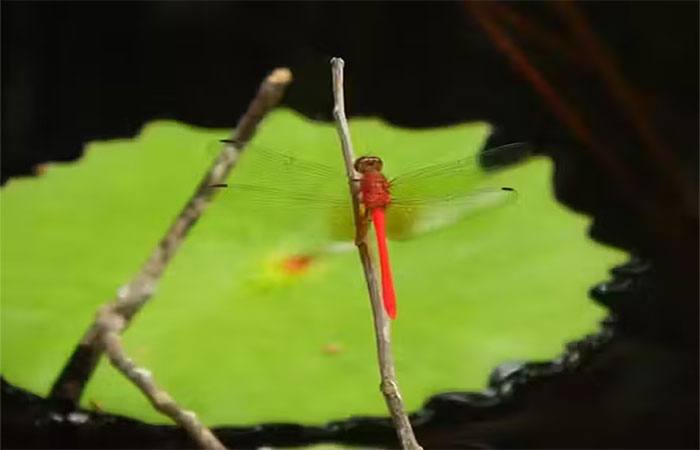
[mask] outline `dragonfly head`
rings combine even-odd
[[[363,156],[355,160],[354,167],[358,172],[363,174],[369,172],[380,172],[383,167],[383,163],[380,157],[374,156]]]

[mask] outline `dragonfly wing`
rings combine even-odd
[[[345,204],[349,203],[349,192],[343,171],[323,164],[305,160],[292,153],[274,151],[255,145],[250,145],[242,156],[240,162],[230,176],[226,191],[228,196],[232,196],[246,203],[253,203],[268,207],[291,207],[314,208]]]
[[[340,164],[337,168],[306,160],[291,152],[280,152],[262,147],[256,144],[248,147],[229,179],[226,188],[221,190],[222,200],[233,203],[227,207],[245,210],[256,210],[279,215],[293,215],[298,219],[300,228],[310,221],[320,220],[329,225],[329,234],[332,239],[343,241],[352,241],[354,237],[354,227],[351,198],[346,176]]]
[[[515,200],[517,192],[508,188],[483,188],[473,190],[466,194],[440,200],[426,201],[411,203],[393,203],[387,210],[387,234],[391,239],[398,240],[408,239],[446,227],[468,217]]]
[[[286,209],[303,210],[325,210],[350,204],[350,197],[349,190],[346,194],[348,199],[344,199],[341,191],[343,186],[337,186],[333,189],[328,188],[325,194],[319,189],[286,189],[278,187],[236,183],[230,183],[220,191],[226,198],[236,202],[245,207],[254,207],[288,210]]]
[[[391,181],[392,203],[387,213],[387,235],[393,239],[406,239],[447,226],[469,216],[509,202],[516,198],[517,194],[513,189],[497,187],[483,187],[490,172],[503,165],[494,162],[505,162],[510,163],[522,160],[531,155],[531,148],[516,142],[480,152],[476,157],[469,157],[454,161],[436,164],[410,171],[396,178]]]
[[[482,151],[474,157],[467,157],[458,160],[439,163],[410,171],[391,180],[392,192],[392,197],[397,202],[419,204],[425,202],[438,202],[467,195],[481,184],[491,172],[502,166],[523,160],[531,155],[531,148],[519,143],[513,143]]]
[[[329,215],[330,235],[334,240],[352,242],[355,238],[355,233],[354,216],[352,204],[348,193],[348,199],[347,204],[335,206],[328,210]]]

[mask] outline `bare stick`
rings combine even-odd
[[[416,450],[421,448],[415,437],[409,420],[405,412],[396,377],[391,349],[391,334],[390,323],[383,307],[375,270],[366,239],[366,233],[358,234],[356,241],[368,289],[372,307],[381,380],[380,387],[389,410],[400,441],[403,448]],[[357,180],[358,176],[353,167],[354,157],[349,127],[345,113],[344,100],[343,75],[344,61],[340,58],[331,58],[333,81],[334,105],[333,113],[341,145],[351,192],[355,224],[357,231],[362,227],[361,221],[359,193]]]
[[[197,444],[202,449],[225,449],[225,447],[208,428],[201,423],[194,412],[183,410],[172,398],[169,394],[157,386],[151,374],[147,369],[136,366],[133,361],[126,356],[119,333],[125,326],[126,319],[108,306],[100,311],[97,320],[101,332],[99,336],[100,341],[113,366],[117,369],[141,390],[151,403],[155,409],[167,416],[182,427]]]
[[[279,101],[287,84],[291,81],[291,73],[287,68],[275,69],[262,83],[255,97],[240,120],[230,142],[226,144],[190,199],[135,278],[119,290],[115,299],[107,304],[106,308],[123,317],[121,329],[112,331],[119,333],[128,326],[132,318],[152,296],[166,267],[186,237],[187,233],[200,217],[211,201],[216,190],[214,186],[223,182],[230,171],[236,164],[246,145],[253,136],[258,125],[266,113],[270,111]],[[77,405],[86,384],[94,371],[102,352],[100,321],[96,320],[79,343],[52,388],[50,395],[51,399],[62,400]]]

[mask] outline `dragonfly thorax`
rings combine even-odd
[[[360,185],[361,199],[366,208],[370,209],[381,208],[387,208],[391,202],[390,189],[390,183],[381,172],[372,170],[363,173]]]

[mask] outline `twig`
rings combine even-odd
[[[125,318],[108,306],[99,311],[97,321],[100,331],[100,341],[113,366],[117,369],[141,390],[156,410],[171,418],[176,423],[186,430],[190,437],[203,449],[222,449],[226,448],[209,429],[200,422],[194,412],[183,410],[172,398],[169,394],[157,386],[151,374],[147,369],[136,366],[133,361],[126,356],[119,333],[125,326]]]
[[[389,320],[383,309],[376,273],[366,240],[366,236],[358,236],[356,241],[367,285],[372,306],[380,372],[381,378],[380,388],[383,394],[403,449],[421,449],[415,437],[409,420],[405,412],[396,377],[391,349],[391,333]],[[331,58],[333,81],[334,105],[333,113],[337,130],[340,140],[352,197],[353,211],[356,229],[360,230],[361,224],[359,193],[356,173],[353,166],[354,158],[349,128],[345,113],[344,100],[343,75],[344,61],[340,58]]]
[[[182,243],[187,233],[196,222],[211,201],[216,189],[214,185],[221,184],[235,165],[246,145],[253,136],[258,125],[266,113],[272,109],[279,101],[287,84],[291,81],[291,73],[287,68],[275,69],[262,83],[255,97],[242,117],[230,142],[226,144],[190,199],[135,278],[119,290],[116,298],[105,306],[100,314],[104,316],[106,310],[123,317],[119,329],[114,329],[110,332],[119,333],[128,326],[132,318],[151,298],[166,267]],[[73,405],[77,405],[85,386],[95,369],[103,350],[102,341],[103,332],[98,316],[75,350],[53,386],[50,395],[51,399],[66,401]]]

